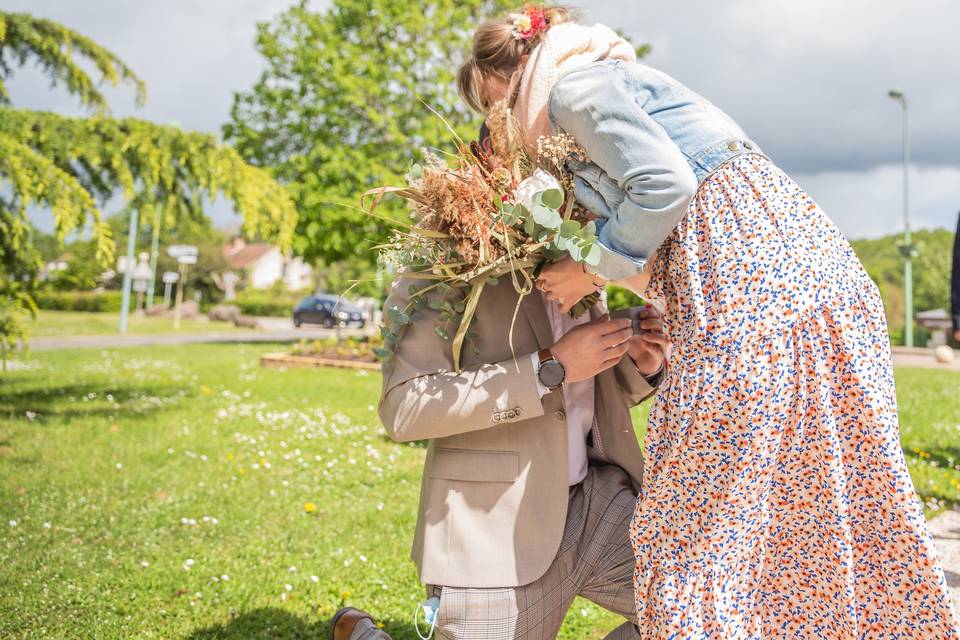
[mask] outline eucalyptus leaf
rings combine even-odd
[[[576,220],[564,220],[561,225],[559,231],[560,236],[564,238],[576,237],[582,228]]]
[[[387,313],[390,320],[396,324],[402,326],[409,324],[411,320],[409,315],[397,306],[393,306],[388,309]]]
[[[557,235],[551,243],[550,247],[558,250],[565,251],[567,250],[569,246],[577,244],[574,239],[568,238],[561,235]]]
[[[588,265],[595,266],[599,264],[601,256],[601,250],[598,243],[592,243],[588,249],[587,249],[582,261]]]
[[[562,192],[557,189],[549,189],[540,193],[540,201],[543,205],[556,210],[562,206],[564,198]]]
[[[530,237],[534,237],[536,233],[537,224],[533,217],[525,217],[523,224],[525,233]]]
[[[554,230],[559,229],[563,221],[562,217],[556,210],[540,205],[534,205],[532,212],[533,218],[539,225]]]

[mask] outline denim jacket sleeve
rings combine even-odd
[[[627,78],[619,64],[601,63],[575,70],[562,77],[553,88],[550,100],[550,114],[555,126],[573,136],[595,165],[573,162],[569,165],[575,175],[575,194],[580,202],[604,218],[599,226],[598,238],[601,246],[601,260],[594,270],[611,281],[626,278],[642,271],[649,257],[682,219],[698,187],[697,179],[682,153],[666,132],[641,106],[643,87],[628,86]]]

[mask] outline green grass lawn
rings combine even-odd
[[[41,310],[35,320],[28,321],[27,325],[30,337],[68,336],[75,335],[105,335],[118,333],[119,312],[78,312]],[[127,331],[132,334],[151,333],[174,333],[173,318],[130,315]],[[180,331],[185,333],[213,331],[233,331],[237,328],[230,322],[211,322],[203,317],[196,319],[182,319]]]
[[[0,546],[4,559],[0,572],[0,638],[326,638],[326,620],[344,602],[370,610],[395,638],[416,638],[409,621],[423,594],[409,556],[424,447],[394,444],[384,437],[375,412],[380,376],[345,370],[260,369],[257,357],[276,345],[192,345],[180,347],[36,352],[17,364],[0,387]],[[960,499],[960,403],[960,374],[906,370],[898,372],[905,446],[922,496],[944,500]],[[576,601],[560,638],[600,638],[617,620],[586,601]]]

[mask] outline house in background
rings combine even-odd
[[[314,284],[313,270],[298,257],[286,258],[278,247],[265,243],[248,243],[236,236],[231,242],[223,246],[223,254],[231,268],[244,274],[243,282],[249,287],[256,289],[267,289],[281,281],[287,290],[296,291],[312,288]]]
[[[44,264],[38,275],[40,281],[45,281],[53,279],[57,273],[64,271],[68,268],[70,262],[74,257],[68,252],[62,254],[53,260]]]

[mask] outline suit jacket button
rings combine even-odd
[[[501,416],[499,413],[495,413],[493,416],[493,418],[494,422],[498,422],[501,420]]]
[[[514,409],[514,411],[515,417],[519,417],[521,414],[521,408],[518,407]]]
[[[559,421],[564,421],[566,418],[565,412],[561,410],[557,410],[554,415],[556,420]]]

